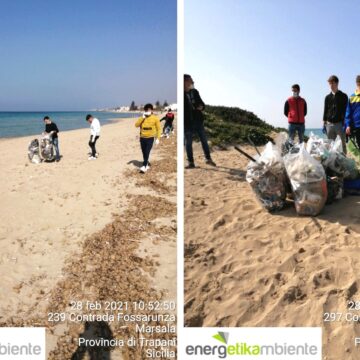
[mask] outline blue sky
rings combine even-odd
[[[176,0],[61,0],[0,0],[0,111],[53,110],[85,110],[93,108],[120,105],[129,105],[132,99],[138,103],[153,102],[157,100],[172,102],[176,101]]]
[[[261,0],[185,0],[185,72],[191,73],[205,102],[215,105],[237,106],[252,111],[267,122],[279,126],[286,126],[287,120],[283,114],[284,101],[291,95],[291,85],[298,82],[301,87],[301,94],[307,101],[309,110],[306,122],[308,127],[322,127],[323,104],[325,95],[330,92],[327,81],[329,75],[336,74],[340,79],[340,89],[349,94],[355,90],[355,78],[360,72],[360,47],[358,43],[360,4],[358,0],[327,1]]]

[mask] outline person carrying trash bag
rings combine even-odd
[[[45,133],[49,135],[54,146],[56,153],[55,161],[58,162],[60,161],[61,157],[60,155],[59,144],[58,136],[59,130],[56,124],[51,120],[49,116],[45,116],[43,120],[44,120],[45,126]]]
[[[247,168],[246,178],[257,198],[263,207],[270,212],[281,210],[284,207],[287,193],[286,181],[286,176],[284,164],[280,151],[270,142],[268,142],[264,150],[257,159],[252,159],[255,161],[250,161]],[[244,154],[245,153],[238,148],[236,149]]]
[[[140,143],[143,156],[143,163],[140,169],[140,173],[146,173],[150,168],[150,164],[149,159],[153,144],[158,145],[160,140],[161,134],[161,126],[159,118],[153,114],[153,105],[149,103],[144,106],[144,111],[143,116],[136,121],[135,126],[140,128]]]
[[[299,215],[312,216],[318,215],[324,207],[327,200],[327,184],[325,171],[323,165],[309,154],[305,148],[305,144],[303,143],[298,146],[295,146],[284,158],[284,162],[287,174],[290,180],[291,185],[294,197],[296,211]]]

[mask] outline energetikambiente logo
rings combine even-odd
[[[45,328],[0,328],[0,360],[45,360]]]
[[[266,356],[268,360],[273,356],[294,357],[303,359],[307,359],[317,358],[321,351],[318,345],[306,341],[299,343],[299,341],[292,343],[268,341],[264,339],[257,341],[250,341],[252,342],[237,340],[233,341],[229,341],[230,336],[230,332],[222,332],[220,331],[211,337],[217,341],[212,345],[187,345],[185,349],[186,354],[190,356],[211,356],[212,358],[216,357],[220,359],[224,359],[228,357],[238,356],[245,357],[257,357]]]

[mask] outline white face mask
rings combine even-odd
[[[150,116],[151,115],[151,111],[147,111],[145,112],[144,113],[145,116]]]
[[[194,84],[191,84],[189,88],[190,90],[194,89]]]
[[[299,95],[299,93],[297,92],[293,92],[293,97],[298,97]]]

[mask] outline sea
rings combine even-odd
[[[305,135],[308,136],[309,136],[311,132],[312,133],[315,135],[316,135],[321,138],[326,138],[326,135],[322,132],[322,128],[310,128],[305,130]]]
[[[43,120],[44,116],[49,116],[57,125],[60,132],[65,131],[84,128],[88,128],[89,125],[86,121],[86,115],[90,113],[95,117],[99,119],[100,123],[104,125],[115,121],[115,119],[124,118],[135,118],[140,115],[136,113],[122,113],[87,111],[68,112],[52,111],[43,112],[39,111],[40,112],[0,112],[0,138],[8,138],[32,135],[40,135],[44,130],[45,126]]]

